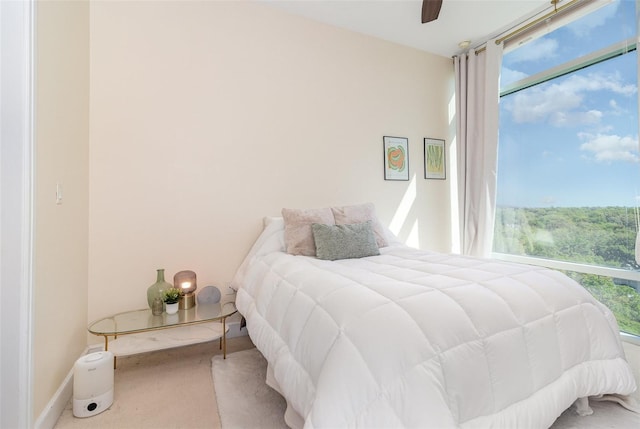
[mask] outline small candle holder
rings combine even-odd
[[[174,276],[174,287],[180,289],[182,293],[179,302],[179,309],[184,310],[194,307],[196,303],[195,292],[197,288],[195,271],[187,270],[178,272]]]

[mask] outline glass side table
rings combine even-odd
[[[124,312],[95,321],[88,326],[88,332],[98,336],[103,336],[105,341],[104,349],[112,351],[115,356],[122,356],[150,351],[183,346],[219,339],[223,356],[226,360],[226,333],[228,329],[226,319],[237,312],[234,302],[199,304],[187,310],[180,310],[175,314],[168,314],[164,311],[161,315],[153,316],[150,308]],[[109,336],[114,338],[109,342]]]

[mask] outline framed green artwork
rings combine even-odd
[[[445,145],[445,141],[440,139],[426,138],[424,140],[424,163],[425,179],[446,179]]]

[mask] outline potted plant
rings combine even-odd
[[[170,288],[165,290],[163,294],[163,300],[166,305],[166,310],[167,314],[175,314],[178,310],[178,302],[180,298],[181,294],[180,289],[176,288]]]

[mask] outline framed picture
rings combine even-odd
[[[446,179],[445,147],[445,141],[440,139],[424,138],[424,157],[425,179]]]
[[[399,137],[383,136],[384,160],[384,180],[395,180],[408,181],[409,179],[408,138]]]

